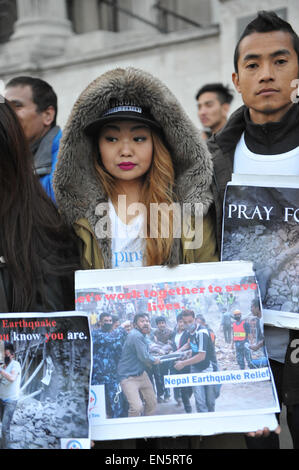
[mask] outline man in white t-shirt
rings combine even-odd
[[[5,449],[9,448],[10,434],[10,426],[20,393],[21,371],[20,363],[14,359],[15,356],[13,344],[9,343],[5,343],[5,364],[0,369],[0,416],[2,424],[1,437],[1,448]]]
[[[214,196],[218,244],[220,250],[221,238],[224,195],[227,183],[231,181],[232,173],[264,175],[288,175],[299,176],[299,109],[295,86],[298,84],[299,68],[298,64],[299,54],[299,39],[290,24],[281,19],[274,12],[260,12],[256,18],[246,27],[239,40],[235,50],[234,61],[235,70],[232,76],[236,90],[242,95],[244,105],[233,114],[222,131],[209,140],[208,145],[214,160],[214,176],[212,188]],[[292,348],[299,338],[298,330],[289,330],[272,327],[265,327],[265,340],[280,401],[287,405],[288,423],[293,440],[294,448],[299,448],[299,364],[292,362]],[[279,448],[278,434],[271,433],[267,438],[264,432],[259,432],[264,439],[247,440],[248,447]]]

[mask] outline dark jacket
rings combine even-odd
[[[74,276],[73,272],[60,276],[47,272],[47,268],[43,269],[42,282],[37,290],[35,298],[27,311],[34,312],[58,312],[75,310]],[[13,313],[13,281],[9,273],[3,257],[0,257],[0,313]],[[41,264],[43,264],[43,260],[41,260]]]
[[[213,157],[214,168],[212,184],[212,190],[214,198],[215,206],[217,241],[218,248],[220,253],[221,245],[223,206],[223,202],[226,185],[231,179],[233,171],[235,148],[245,130],[245,138],[246,144],[252,152],[265,155],[272,155],[287,152],[299,146],[299,134],[298,130],[299,116],[299,106],[293,105],[279,122],[271,122],[261,125],[255,124],[250,120],[248,108],[243,106],[236,110],[232,115],[224,128],[218,134],[214,134],[208,142],[207,145]]]
[[[217,134],[213,135],[208,142],[208,147],[213,156],[214,170],[212,185],[212,190],[214,198],[214,203],[218,249],[221,250],[221,246],[223,211],[223,203],[226,186],[231,179],[233,171],[235,148],[242,134],[246,128],[247,136],[246,143],[252,151],[261,154],[270,154],[286,152],[299,145],[299,134],[298,130],[299,118],[299,107],[294,105],[285,115],[280,122],[270,122],[264,125],[257,125],[251,122],[249,117],[248,110],[244,105],[233,113],[225,127]],[[285,358],[285,362],[282,394],[284,403],[288,405],[299,404],[299,334],[299,330],[290,330],[290,342]],[[294,361],[294,350],[298,348],[297,358],[298,362]]]
[[[185,330],[184,330],[179,343],[179,347],[177,347],[175,341],[175,337],[177,333],[177,332],[176,328],[173,332],[171,339],[171,344],[174,351],[181,348],[182,347],[188,342],[189,338],[189,333]]]
[[[290,405],[299,404],[299,330],[290,330],[290,341],[286,355],[285,359],[285,363],[283,379],[283,400],[286,405]]]

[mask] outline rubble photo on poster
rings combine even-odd
[[[75,280],[76,298],[76,310],[89,312],[93,343],[93,362],[90,415],[92,439],[119,439],[139,437],[187,435],[198,434],[205,435],[223,432],[244,432],[265,427],[276,428],[275,412],[279,409],[263,338],[263,321],[261,315],[258,290],[251,263],[228,262],[184,265],[175,268],[159,267],[148,267],[131,269],[99,270],[77,272]]]
[[[88,315],[75,312],[61,312],[57,313],[17,313],[0,315],[0,351],[5,352],[1,354],[0,377],[0,393],[2,420],[1,424],[2,448],[19,449],[50,449],[73,448],[90,448],[89,423],[88,419],[89,391],[91,372],[91,342]],[[9,350],[13,351],[12,361],[8,364],[5,360]],[[6,404],[13,405],[10,418],[8,419]],[[5,373],[13,375],[14,381],[8,380],[9,376],[5,377]]]
[[[224,209],[222,252],[221,260],[252,260],[261,294],[264,319],[265,323],[286,328],[299,328],[299,286],[298,282],[299,272],[299,185],[292,187],[283,187],[264,186],[268,179],[261,181],[253,177],[249,185],[240,185],[235,181],[227,186]],[[284,178],[280,184],[288,184],[288,178]],[[268,183],[273,185],[273,181]]]

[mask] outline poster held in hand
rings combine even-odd
[[[258,288],[251,263],[245,262],[226,262],[182,265],[172,268],[155,266],[125,269],[78,271],[75,278],[76,302],[77,311],[89,311],[93,342],[93,362],[90,415],[92,440],[103,440],[188,435],[210,435],[227,432],[249,432],[265,427],[275,429],[277,422],[274,414],[279,408],[264,343]]]
[[[20,449],[43,449],[90,448],[90,432],[88,415],[90,382],[92,365],[91,340],[88,314],[75,312],[57,312],[53,313],[20,313],[0,314],[0,346],[4,351],[4,360],[0,367],[0,392],[2,419],[1,436],[1,448]]]
[[[232,182],[227,185],[224,203],[222,249],[221,259],[225,261],[236,260],[245,260],[252,261],[261,294],[264,322],[277,327],[299,329],[299,287],[298,283],[299,269],[299,177],[288,177],[245,175],[237,175],[233,174]]]

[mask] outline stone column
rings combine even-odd
[[[65,0],[17,0],[17,7],[18,19],[15,25],[15,31],[11,38],[10,42],[15,54],[24,54],[26,58],[39,59],[58,56],[63,52],[66,39],[70,37],[72,33],[71,24],[67,17]]]
[[[76,33],[80,34],[92,31],[100,30],[99,16],[98,7],[98,0],[74,0],[74,11],[76,27]]]
[[[157,23],[157,10],[153,8],[153,7],[157,0],[143,0],[141,3],[140,0],[122,0],[119,4],[120,6],[145,19],[153,23]],[[119,18],[119,23],[120,31],[141,31],[146,33],[155,31],[152,26],[130,16],[120,13]]]

